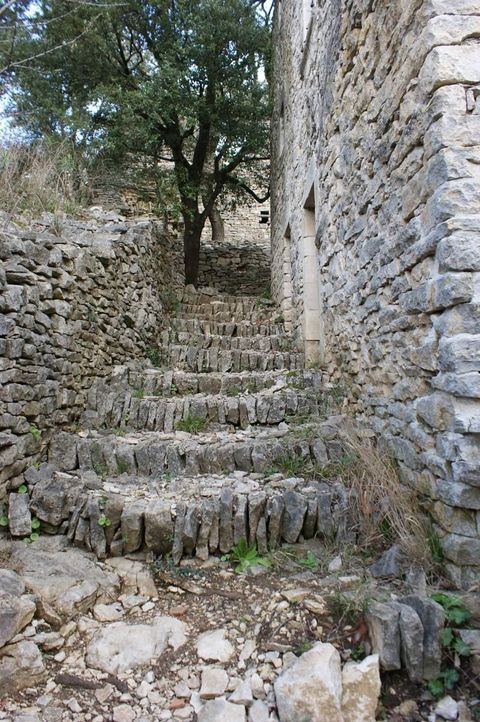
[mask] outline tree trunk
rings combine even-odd
[[[205,219],[200,215],[196,215],[192,220],[191,217],[184,218],[184,250],[185,272],[185,281],[186,285],[192,284],[196,286],[198,281],[200,249],[200,241]]]
[[[212,230],[212,242],[223,242],[225,238],[224,223],[219,211],[214,205],[209,215],[209,218]]]

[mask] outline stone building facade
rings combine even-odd
[[[272,216],[273,293],[298,337],[303,339],[310,363],[322,366],[331,382],[343,385],[354,410],[371,425],[387,452],[397,459],[403,480],[416,486],[428,501],[451,575],[462,586],[480,578],[480,20],[480,0],[402,0],[388,3],[377,0],[278,0],[275,23],[275,76],[273,138]]]

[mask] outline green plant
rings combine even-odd
[[[463,600],[458,597],[441,592],[432,593],[432,599],[442,606],[445,612],[447,624],[453,624],[459,626],[466,623],[470,618],[471,614],[464,604]]]
[[[319,565],[319,561],[316,555],[309,549],[304,557],[297,560],[300,565],[312,570],[316,570]]]
[[[99,477],[103,478],[107,476],[108,470],[106,464],[101,462],[96,462],[93,464],[93,468],[95,472]]]
[[[117,459],[116,464],[117,462],[117,470],[120,475],[128,472],[130,467],[127,461],[123,459]]]
[[[260,565],[270,569],[272,565],[271,559],[258,555],[256,544],[254,543],[250,545],[247,543],[246,539],[242,537],[236,545],[232,549],[230,553],[222,557],[222,560],[227,561],[233,561],[236,565],[235,572],[239,573],[247,571],[250,567]]]
[[[140,388],[135,388],[133,391],[132,396],[137,399],[144,399],[145,397],[145,392],[143,388],[139,387]]]
[[[180,307],[180,302],[175,293],[172,290],[168,289],[160,293],[159,297],[164,311],[168,313],[177,313]]]
[[[2,514],[0,517],[0,527],[8,527],[9,523],[8,517],[6,514]]]
[[[98,520],[98,524],[103,527],[110,527],[112,522],[111,521],[109,517],[105,515],[101,515]]]
[[[262,298],[266,300],[270,300],[271,298],[271,289],[268,287],[266,287],[263,292],[262,294]]]
[[[160,349],[156,346],[151,346],[146,348],[146,355],[154,367],[160,367],[162,364],[162,353]]]
[[[355,624],[363,613],[364,614],[368,607],[368,599],[357,592],[353,594],[349,594],[336,590],[327,599],[327,607],[330,614],[332,615],[339,625],[344,624]]]
[[[430,551],[432,559],[434,563],[439,565],[443,563],[444,559],[444,555],[440,539],[436,531],[431,526],[427,533],[427,541]]]
[[[35,441],[39,441],[41,438],[41,432],[37,426],[35,425],[37,424],[31,424],[29,427],[29,431],[32,435],[34,437]]]
[[[28,487],[24,484],[18,487],[17,492],[17,493],[21,494],[25,494],[28,493]]]
[[[455,664],[457,657],[467,657],[471,655],[471,647],[463,641],[457,630],[452,628],[464,625],[472,616],[462,600],[458,597],[441,592],[432,594],[432,599],[441,605],[445,611],[446,625],[441,634],[441,640],[447,662],[446,668],[442,670],[438,678],[429,681],[427,687],[434,696],[441,696],[454,687],[460,679],[460,673]]]
[[[37,517],[33,517],[32,519],[31,526],[32,530],[36,530],[40,528],[41,523],[39,519]]]
[[[204,431],[207,425],[207,420],[204,418],[196,416],[192,414],[188,414],[176,424],[176,430],[182,431],[194,434]]]

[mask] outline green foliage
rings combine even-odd
[[[117,470],[120,475],[128,472],[130,467],[126,460],[122,459],[117,459]]]
[[[101,515],[98,520],[98,524],[103,527],[106,528],[106,527],[110,527],[112,522],[111,521],[109,517],[105,515]]]
[[[137,399],[144,399],[145,395],[145,392],[143,388],[135,388],[133,391],[133,392],[132,396]]]
[[[439,536],[438,535],[433,528],[429,528],[427,536],[427,540],[431,555],[432,561],[436,564],[442,564],[444,560],[444,555]]]
[[[8,517],[6,514],[2,514],[0,517],[0,527],[5,527],[5,528],[9,526],[9,522]]]
[[[159,295],[160,300],[164,311],[171,314],[178,313],[180,306],[180,302],[174,291],[168,289],[163,291]]]
[[[34,137],[53,136],[72,139],[76,146],[114,162],[125,161],[136,187],[147,186],[155,191],[157,206],[183,216],[185,249],[194,257],[194,267],[198,262],[198,244],[203,226],[218,198],[227,189],[242,201],[253,188],[267,188],[268,180],[263,158],[268,157],[270,105],[268,86],[262,75],[269,76],[270,54],[270,29],[250,0],[181,0],[150,3],[134,0],[67,4],[62,0],[35,4],[38,21],[32,34],[30,16],[7,9],[14,31],[7,61],[11,68],[5,76],[17,123]]]
[[[187,414],[184,418],[177,423],[176,428],[177,430],[182,431],[189,433],[196,434],[201,432],[205,430],[207,426],[207,420],[204,418],[196,416],[191,414]]]
[[[160,367],[162,364],[162,351],[157,347],[151,346],[146,349],[146,355],[154,367]]]
[[[469,621],[471,615],[461,599],[452,595],[441,592],[432,594],[432,599],[441,605],[445,612],[447,626],[442,630],[441,639],[444,650],[448,660],[448,665],[441,672],[438,678],[428,682],[427,687],[434,696],[442,696],[454,687],[460,679],[460,671],[453,665],[457,656],[466,657],[471,656],[471,647],[463,641],[454,627],[458,627]]]
[[[31,424],[29,428],[29,431],[36,441],[39,441],[41,438],[41,432],[37,426],[35,425],[37,424]]]
[[[471,615],[461,598],[441,592],[432,594],[432,599],[441,605],[445,612],[447,623],[459,626],[468,621]]]
[[[223,560],[231,561],[236,564],[235,570],[238,574],[247,571],[250,567],[259,565],[268,568],[272,566],[271,559],[258,555],[256,544],[254,543],[250,545],[247,543],[246,539],[242,537],[236,545],[232,549],[230,553],[222,557]]]
[[[315,554],[310,550],[308,550],[306,556],[297,560],[300,565],[312,570],[313,571],[317,569],[319,565],[319,561]]]
[[[32,530],[36,530],[40,528],[41,523],[39,519],[35,517],[32,518],[31,526]]]
[[[101,462],[97,462],[93,464],[93,468],[95,472],[99,477],[103,478],[107,476],[108,470],[106,464]]]
[[[21,494],[25,494],[28,493],[28,487],[24,484],[18,487],[17,492],[17,493]]]

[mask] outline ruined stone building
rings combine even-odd
[[[276,12],[272,201],[273,292],[298,338],[304,339],[308,359],[326,370],[330,382],[344,386],[349,401],[381,439],[386,452],[398,460],[402,476],[428,498],[451,574],[463,585],[478,578],[480,559],[480,80],[480,5],[478,0],[403,0],[392,2],[360,0],[279,0]]]

